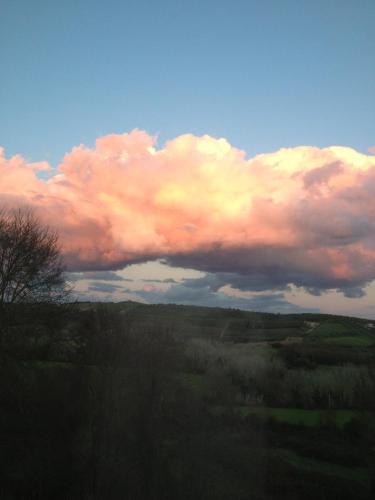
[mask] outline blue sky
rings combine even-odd
[[[1,115],[0,120],[1,143],[8,155],[19,153],[33,161],[46,159],[56,165],[73,146],[82,143],[92,145],[97,137],[107,133],[129,131],[136,127],[159,134],[160,143],[186,132],[226,137],[232,144],[245,150],[248,155],[272,151],[281,147],[305,144],[323,146],[342,144],[364,151],[374,144],[375,30],[375,2],[371,0],[302,1],[280,0],[250,1],[168,1],[102,1],[0,0]]]

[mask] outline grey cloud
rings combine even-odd
[[[66,273],[66,279],[71,282],[75,282],[83,280],[109,281],[121,281],[132,282],[132,279],[124,278],[114,272],[110,271],[88,271],[84,272],[72,272]]]
[[[259,295],[251,298],[233,297],[220,292],[214,292],[207,286],[199,287],[195,287],[180,285],[174,285],[165,293],[158,291],[141,291],[137,294],[149,302],[164,303],[175,303],[189,305],[196,305],[212,307],[234,308],[246,310],[252,310],[268,312],[275,312],[288,313],[313,311],[313,309],[307,308],[302,308],[286,301],[282,293]]]
[[[345,297],[352,298],[360,298],[365,296],[366,294],[366,292],[360,287],[349,287],[341,290]]]
[[[171,278],[167,278],[165,279],[142,279],[143,282],[160,283],[171,283],[175,284],[179,283],[175,280]]]
[[[75,282],[79,281],[83,279],[83,273],[79,273],[69,272],[67,273],[65,273],[65,279],[70,282]]]
[[[114,281],[132,281],[132,280],[124,278],[115,273],[111,271],[88,271],[84,273],[83,274],[83,279],[92,280]]]
[[[339,289],[343,291],[349,288],[361,288],[371,281],[374,271],[371,258],[366,261],[364,257],[355,251],[346,252],[351,267],[358,269],[357,276],[341,277],[332,273],[331,264],[325,254],[304,253],[300,250],[286,248],[284,249],[267,247],[252,249],[236,249],[229,251],[217,247],[205,252],[173,256],[168,259],[168,263],[173,266],[191,268],[208,273],[206,277],[200,278],[201,282],[196,284],[190,280],[184,282],[185,286],[192,287],[207,285],[213,290],[217,290],[225,284],[229,284],[236,288],[246,291],[287,290],[290,284],[310,290],[317,294],[319,290]]]
[[[119,290],[126,291],[124,290],[127,290],[120,286],[104,283],[98,282],[94,283],[88,287],[88,290],[92,292],[97,292],[112,293]]]
[[[263,274],[255,272],[249,275],[226,272],[221,272],[217,273],[207,273],[204,277],[196,279],[185,279],[183,282],[184,286],[192,288],[197,288],[207,286],[213,291],[218,291],[223,286],[230,285],[234,288],[244,291],[255,291],[278,290],[286,291],[290,288],[285,282],[285,277],[278,277],[275,273],[271,276],[265,273]]]
[[[314,287],[305,287],[305,290],[310,294],[314,296],[321,296],[322,294],[322,290],[318,288]]]

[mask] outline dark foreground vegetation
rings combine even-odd
[[[370,321],[323,315],[272,315],[230,310],[175,306],[129,304],[23,305],[4,305],[1,312],[0,391],[0,499],[242,500],[255,499],[375,499],[375,329]]]

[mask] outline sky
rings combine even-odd
[[[375,64],[374,0],[265,1],[94,1],[0,0],[0,146],[4,148],[0,161],[0,203],[32,206],[46,223],[58,228],[70,278],[79,297],[95,300],[133,300],[213,305],[280,312],[319,311],[375,318]]]

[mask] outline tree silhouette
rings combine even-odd
[[[27,209],[9,210],[3,208],[0,212],[0,309],[9,304],[61,303],[67,297],[68,291],[64,278],[64,268],[60,252],[57,233],[41,223],[31,210]]]

